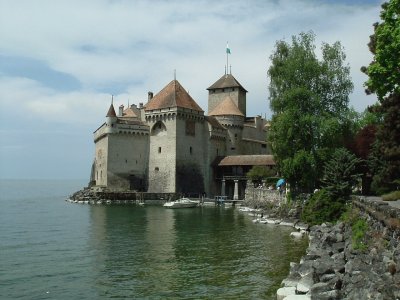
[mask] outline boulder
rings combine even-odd
[[[295,295],[296,291],[295,287],[282,287],[284,288],[279,288],[277,291],[277,300],[282,300],[286,298],[287,296],[291,295]]]
[[[284,300],[311,300],[311,297],[308,295],[290,295],[286,297],[285,296]]]
[[[303,237],[303,233],[297,231],[295,232],[291,232],[290,235],[291,237],[296,238],[301,238]]]
[[[313,273],[309,273],[300,279],[300,280],[296,287],[296,292],[299,294],[305,294],[309,292],[311,288],[314,284]]]

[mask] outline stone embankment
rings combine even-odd
[[[167,201],[176,200],[178,196],[176,193],[151,193],[131,191],[122,192],[120,191],[111,191],[106,189],[95,187],[85,188],[81,190],[76,192],[72,195],[67,200],[74,203],[87,204],[112,204],[133,203],[140,204],[145,202],[149,204],[158,204],[163,203]]]
[[[355,229],[351,227],[352,222],[332,224],[325,224],[311,227],[309,233],[309,246],[306,254],[299,263],[291,263],[290,274],[282,283],[282,287],[277,292],[277,300],[306,299],[374,299],[378,300],[393,299],[400,299],[400,210],[389,206],[381,201],[371,201],[367,198],[360,197],[353,200],[353,217],[364,220],[368,227],[359,241],[361,249],[355,250]]]

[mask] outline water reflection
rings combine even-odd
[[[169,210],[161,207],[109,206],[93,206],[91,210],[91,232],[90,247],[95,260],[94,279],[99,296],[161,299],[168,298],[222,299],[242,297],[255,299],[268,298],[273,295],[281,280],[288,272],[289,261],[297,261],[304,252],[307,242],[296,243],[289,238],[289,228],[264,225],[252,223],[249,217],[231,209],[209,207],[190,209]]]

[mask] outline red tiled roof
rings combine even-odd
[[[234,102],[230,96],[227,96],[224,100],[213,109],[209,114],[211,116],[229,115],[233,115],[244,116],[244,115],[239,109]]]
[[[193,99],[181,85],[177,80],[173,80],[166,86],[148,102],[145,106],[145,110],[147,111],[164,108],[173,107],[179,107],[191,109],[197,111],[204,112],[201,108]]]
[[[113,104],[111,104],[106,116],[107,117],[116,117],[116,114]]]
[[[229,74],[226,74],[224,75],[212,85],[208,88],[206,89],[209,90],[220,88],[229,88],[238,87],[242,89],[246,92],[247,92],[247,90],[243,88],[243,87],[236,79],[233,75]]]
[[[233,166],[246,165],[248,166],[261,165],[265,166],[270,165],[275,165],[275,161],[274,160],[273,155],[235,155],[233,156],[227,156],[222,159],[219,163],[218,166]]]
[[[136,113],[131,109],[133,108],[128,107],[130,108],[125,109],[123,112],[123,117],[137,117]]]

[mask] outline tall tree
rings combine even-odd
[[[310,32],[291,37],[293,42],[290,44],[284,41],[278,41],[274,52],[271,56],[272,64],[268,71],[270,78],[270,105],[273,112],[270,140],[274,155],[282,174],[288,180],[293,191],[310,191],[318,184],[317,179],[322,177],[323,164],[328,158],[335,148],[343,145],[343,138],[348,128],[348,97],[353,88],[349,73],[349,66],[345,64],[345,54],[339,41],[331,45],[323,43],[321,48],[322,52],[322,60],[317,59],[315,52],[315,35]]]
[[[400,184],[400,0],[391,0],[382,5],[381,18],[381,23],[374,23],[374,34],[370,36],[369,50],[374,54],[374,58],[368,67],[363,67],[362,71],[366,73],[369,78],[366,83],[367,89],[367,93],[376,93],[380,104],[378,111],[383,117],[382,123],[378,126],[377,137],[373,153],[372,164],[375,173],[372,186],[376,192],[381,193],[399,188]]]

